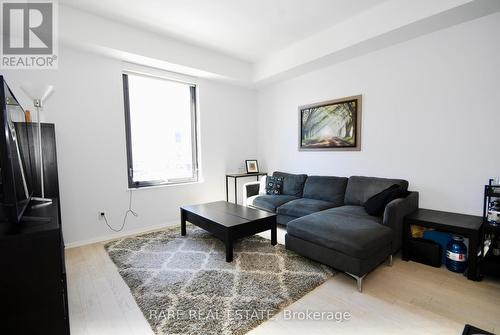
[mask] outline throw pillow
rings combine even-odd
[[[259,195],[264,195],[268,194],[266,193],[267,177],[269,176],[262,176],[259,182]]]
[[[278,195],[282,193],[283,181],[283,177],[279,177],[269,176],[266,179],[266,194],[271,195]]]
[[[409,195],[409,192],[399,185],[395,184],[388,188],[376,194],[370,198],[365,202],[364,207],[366,211],[369,215],[376,216],[382,215],[384,211],[387,204],[394,200],[399,198],[403,198]]]

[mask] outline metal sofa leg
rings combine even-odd
[[[346,273],[357,280],[357,288],[360,293],[362,293],[362,288],[363,280],[366,276],[366,274],[362,276],[357,276],[350,273]]]
[[[388,261],[387,265],[390,267],[392,267],[393,263],[393,255],[391,254],[390,256],[389,254]]]
[[[362,285],[364,277],[365,276],[356,278],[357,282],[357,288],[360,293],[362,293]]]

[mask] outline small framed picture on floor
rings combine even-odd
[[[247,173],[259,173],[258,164],[257,160],[246,160],[246,167]]]

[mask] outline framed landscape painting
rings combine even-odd
[[[299,107],[299,150],[304,151],[318,151],[322,150],[343,151],[359,151],[361,148],[361,124],[362,102],[362,95],[349,97],[302,106]]]

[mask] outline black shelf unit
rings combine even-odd
[[[500,277],[500,256],[496,256],[492,254],[492,247],[489,248],[488,252],[484,253],[484,245],[487,238],[492,236],[494,237],[493,244],[495,240],[500,239],[500,225],[491,224],[488,220],[488,207],[490,202],[495,198],[500,199],[500,185],[492,185],[492,180],[490,180],[489,184],[484,186],[483,213],[483,222],[481,250],[481,262],[480,267],[482,275]]]
[[[412,255],[411,246],[411,226],[413,225],[430,228],[443,232],[447,232],[465,237],[469,239],[469,245],[467,258],[468,260],[468,266],[465,274],[469,280],[480,281],[481,279],[479,268],[480,257],[478,257],[478,250],[481,243],[483,220],[482,216],[477,216],[439,211],[420,208],[411,214],[405,217],[403,225],[403,238],[402,259],[406,261],[410,260]]]
[[[0,267],[1,271],[0,280],[0,334],[49,334],[53,335],[70,334],[65,262],[64,255],[64,244],[60,211],[59,191],[57,167],[55,132],[54,125],[45,123],[41,125],[42,131],[42,141],[45,196],[52,199],[52,204],[39,207],[40,202],[32,200],[19,223],[9,222],[0,222]],[[37,153],[33,166],[35,175],[40,176],[40,158]],[[35,177],[34,197],[40,197],[40,182]],[[28,126],[34,129],[39,126],[33,123]]]

